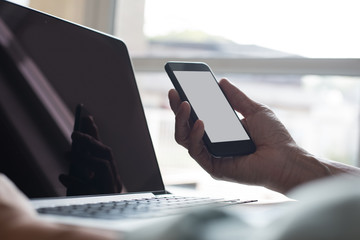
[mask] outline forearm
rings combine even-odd
[[[288,158],[289,163],[286,167],[283,175],[280,182],[276,184],[271,189],[278,191],[282,193],[286,193],[296,187],[300,185],[311,181],[316,180],[323,178],[341,174],[345,174],[355,176],[360,176],[360,169],[356,167],[333,161],[321,159],[314,156],[301,149],[297,149],[295,154]]]
[[[356,167],[338,162],[327,160],[321,160],[322,163],[328,167],[332,175],[342,174],[346,174],[360,177],[360,169]]]
[[[60,224],[45,222],[35,219],[30,222],[29,221],[19,222],[15,224],[13,223],[6,225],[1,226],[0,239],[7,239],[11,240],[24,239],[29,239],[44,240],[48,239],[54,240],[58,239],[77,240],[96,240],[101,239],[106,240],[115,239],[119,239],[116,233],[111,231],[99,230],[87,228],[71,226],[68,226]]]

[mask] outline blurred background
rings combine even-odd
[[[173,86],[162,68],[168,60],[199,61],[207,62],[212,68],[217,78],[226,77],[252,98],[269,106],[286,126],[298,144],[308,151],[320,157],[359,166],[359,126],[360,82],[360,33],[358,29],[360,2],[356,0],[251,0],[184,0],[180,1],[158,0],[23,0],[13,1],[117,37],[125,41],[129,49],[153,142],[163,176],[166,185],[180,185],[203,190],[239,194],[236,190],[246,191],[248,186],[236,185],[212,180],[188,155],[187,151],[174,142],[174,116],[168,105],[167,93]],[[274,196],[272,192],[262,191],[263,197]]]

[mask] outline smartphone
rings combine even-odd
[[[79,104],[76,106],[75,113],[74,129],[73,130],[75,131],[84,132],[84,127],[82,123],[83,119],[83,118],[87,117],[91,115],[85,107],[84,104]]]
[[[242,155],[246,155],[254,152],[256,148],[249,135],[244,128],[238,116],[222,91],[213,73],[207,64],[203,63],[187,62],[169,62],[165,64],[165,69],[171,80],[175,88],[179,93],[181,100],[189,102],[191,107],[191,118],[193,122],[199,119],[204,122],[205,132],[203,140],[208,150],[213,156],[218,157]]]
[[[88,116],[88,113],[83,104],[77,104],[75,111],[75,116],[73,132],[77,131],[82,132],[84,131],[82,122],[84,117]],[[78,145],[77,143],[73,141],[71,146],[71,150],[73,153],[77,153],[78,151]],[[73,168],[70,168],[70,173],[72,169]]]
[[[91,116],[91,115],[85,107],[84,104],[80,103],[81,104],[77,104],[75,111],[75,118],[73,131],[75,132],[76,131],[89,134],[88,133],[88,126],[85,124],[84,126],[84,118]],[[78,145],[76,141],[74,142],[73,140],[72,144],[72,148],[71,148],[73,152],[77,152],[78,150]]]

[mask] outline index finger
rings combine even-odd
[[[171,89],[170,91],[169,89],[168,95],[170,106],[173,112],[176,114],[178,111],[182,101],[181,100],[178,93],[175,89]]]

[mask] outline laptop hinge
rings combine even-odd
[[[159,190],[161,191],[157,191],[151,192],[155,195],[170,194],[171,194],[169,191],[165,190]]]

